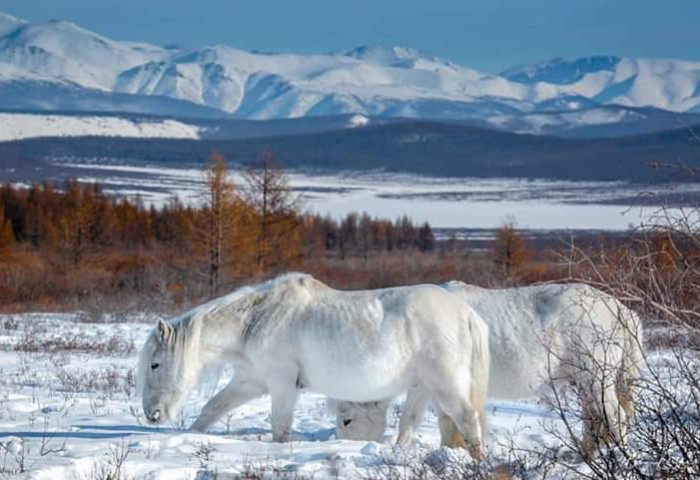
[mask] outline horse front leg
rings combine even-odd
[[[271,424],[273,435],[273,441],[280,443],[287,442],[292,429],[294,411],[298,397],[299,391],[295,383],[285,383],[270,385],[271,407]]]
[[[415,433],[419,426],[424,414],[429,398],[427,391],[416,384],[408,390],[405,406],[400,419],[399,428],[399,433],[397,439],[397,445],[406,447],[410,445]]]
[[[243,404],[266,393],[264,386],[248,381],[244,381],[234,378],[231,382],[206,403],[197,419],[190,428],[191,431],[204,432],[217,422],[223,415]]]

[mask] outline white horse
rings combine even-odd
[[[498,290],[485,289],[455,281],[444,284],[444,288],[461,296],[488,324],[491,359],[489,396],[506,399],[528,397],[567,382],[575,385],[583,411],[584,432],[583,447],[588,452],[610,440],[609,433],[618,441],[624,441],[629,427],[635,417],[634,401],[636,381],[642,361],[642,338],[641,325],[637,315],[611,296],[584,284],[558,285],[554,284]],[[365,405],[338,401],[337,408],[339,438],[377,440],[382,437],[386,423],[386,411],[390,402],[384,401]],[[409,390],[404,415],[419,423],[428,397],[423,393]],[[451,421],[439,414],[442,444],[450,446],[460,446],[464,443]]]
[[[440,411],[449,417],[464,438],[473,457],[481,458],[489,359],[487,326],[458,296],[436,286],[421,286],[350,292],[334,290],[307,275],[290,274],[254,287],[245,288],[195,309],[169,323],[160,321],[143,347],[139,367],[139,380],[145,417],[154,424],[172,417],[207,365],[224,362],[235,369],[235,376],[229,384],[207,402],[191,429],[204,432],[227,412],[261,395],[270,394],[273,440],[280,442],[286,441],[291,430],[294,409],[300,389],[305,388],[343,401],[368,402],[389,398],[411,389],[427,393]],[[409,443],[413,425],[402,426],[401,442]]]

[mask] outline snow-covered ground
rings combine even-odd
[[[25,314],[0,317],[0,478],[16,474],[18,478],[61,479],[133,478],[170,479],[214,478],[210,472],[217,472],[222,479],[253,472],[288,478],[372,478],[377,469],[388,463],[401,466],[422,457],[437,469],[443,460],[470,461],[465,453],[438,448],[439,438],[435,416],[431,411],[426,415],[414,446],[406,451],[393,449],[401,401],[389,410],[389,429],[382,443],[342,441],[335,438],[334,417],[328,412],[324,397],[309,393],[303,394],[296,410],[293,441],[285,444],[272,444],[269,420],[269,398],[260,398],[234,411],[209,434],[196,434],[185,431],[216,386],[204,384],[184,406],[180,421],[166,427],[151,427],[144,424],[139,402],[134,392],[134,370],[138,351],[152,326],[153,318],[135,317],[120,323],[85,323],[79,314]],[[491,401],[488,406],[487,448],[496,452],[511,440],[524,447],[535,447],[551,440],[546,432],[557,427],[557,421],[534,401],[510,402]],[[115,471],[121,469],[121,477],[106,475]]]
[[[500,227],[508,218],[515,218],[520,228],[548,230],[558,229],[623,230],[651,220],[659,207],[640,207],[639,198],[675,194],[692,200],[700,195],[700,184],[664,185],[643,187],[622,182],[580,182],[507,178],[433,178],[415,175],[371,172],[348,172],[336,175],[289,172],[291,186],[303,195],[305,208],[320,214],[340,218],[352,212],[368,212],[371,216],[393,219],[406,214],[416,222],[428,222],[434,227],[447,228],[491,229]],[[57,163],[68,170],[68,175],[84,182],[99,182],[106,192],[127,195],[139,194],[145,202],[162,206],[175,194],[186,203],[201,200],[205,177],[201,170],[158,166],[116,164],[108,159],[56,159]],[[238,187],[245,185],[239,171],[234,171],[231,176]]]
[[[139,138],[161,138],[200,139],[202,127],[168,119],[134,120],[116,116],[91,116],[0,113],[0,141],[18,140],[41,137],[68,137],[97,136]]]

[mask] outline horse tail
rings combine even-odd
[[[639,394],[641,371],[644,361],[644,354],[642,346],[643,336],[641,320],[637,313],[621,305],[619,315],[624,327],[624,341],[623,346],[624,350],[621,368],[619,369],[616,389],[619,402],[627,418],[628,425],[634,424],[636,415],[635,402]]]
[[[472,347],[470,398],[470,402],[478,414],[481,432],[483,438],[485,434],[486,414],[486,405],[490,363],[489,338],[488,326],[478,314],[472,309],[470,309],[470,323],[472,334]]]
[[[477,412],[482,442],[485,436],[486,405],[490,362],[489,339],[488,326],[474,310],[469,308],[470,315],[469,322],[472,340],[472,354],[471,359],[469,400],[472,407]],[[441,426],[441,435],[443,445],[453,448],[469,448],[468,443],[451,418],[445,417]]]

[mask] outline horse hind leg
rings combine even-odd
[[[478,413],[473,407],[469,401],[467,396],[459,395],[454,397],[448,396],[439,397],[437,401],[440,407],[453,421],[459,432],[466,440],[467,448],[473,458],[481,461],[484,457],[482,436]]]
[[[483,436],[480,417],[479,413],[470,400],[469,375],[465,374],[460,376],[459,372],[454,372],[454,375],[440,383],[435,377],[430,383],[431,394],[437,407],[448,417],[452,419],[456,428],[466,442],[467,448],[473,458],[480,461],[484,458],[483,447]],[[447,420],[443,419],[441,425],[447,426]],[[453,434],[450,442],[454,443],[455,439]]]
[[[438,420],[441,438],[441,445],[450,448],[458,448],[469,449],[466,440],[459,431],[451,417],[450,417],[437,406]]]
[[[617,445],[621,445],[625,443],[627,439],[629,423],[625,409],[617,394],[616,387],[613,385],[606,389],[604,409],[606,420],[607,432],[613,442]]]
[[[627,430],[627,421],[625,412],[617,396],[614,385],[596,385],[591,388],[588,394],[581,395],[582,417],[584,430],[582,448],[584,454],[590,457],[601,451],[621,444],[626,440]]]
[[[623,419],[620,426],[622,438],[623,442],[627,442],[630,430],[636,419],[635,392],[634,390],[635,386],[631,385],[629,380],[624,373],[620,373],[619,372],[615,387],[615,390],[620,408],[623,414]],[[620,370],[622,372],[624,367]]]
[[[636,400],[639,394],[640,366],[643,362],[643,356],[637,335],[627,342],[623,359],[618,369],[615,387],[619,404],[626,417],[624,436],[625,442],[629,435],[629,431],[636,421]]]
[[[428,392],[418,386],[414,386],[409,390],[399,426],[399,434],[397,440],[397,445],[408,446],[410,443],[419,425],[422,418],[429,399]],[[441,439],[441,445],[451,448],[461,448],[468,449],[468,445],[464,437],[457,428],[452,418],[443,411],[440,407],[436,406]]]

